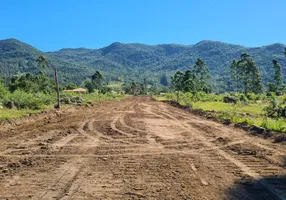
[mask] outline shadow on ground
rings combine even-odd
[[[254,180],[250,177],[244,177],[237,181],[227,192],[228,200],[276,200],[285,199],[286,195],[286,175],[282,175],[278,176],[271,176],[265,177],[257,181]],[[275,188],[275,193],[279,195],[281,195],[280,198],[275,195],[265,188],[261,183],[265,183],[269,185],[271,187]],[[283,197],[281,196],[284,195]]]

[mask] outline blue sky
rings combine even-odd
[[[50,51],[68,47],[75,48],[79,47],[94,48],[100,48],[108,45],[116,41],[126,43],[135,43],[158,44],[167,43],[194,44],[202,40],[213,40],[253,47],[277,43],[286,43],[286,0],[281,0],[0,0],[0,39],[15,38],[32,45],[44,51]]]

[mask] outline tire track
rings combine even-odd
[[[167,120],[175,125],[185,129],[186,131],[190,131],[191,130],[196,132],[198,134],[192,134],[192,136],[198,139],[203,142],[206,146],[217,153],[223,157],[227,160],[234,164],[239,168],[246,174],[251,177],[264,187],[270,192],[278,198],[282,200],[286,200],[286,191],[281,191],[274,186],[277,184],[279,185],[279,183],[270,183],[263,179],[263,176],[256,172],[241,161],[237,159],[230,154],[218,148],[213,144],[207,140],[204,136],[200,134],[200,132],[196,130],[191,126],[187,124],[182,124],[178,119],[167,113],[163,113],[166,116],[163,116],[159,114],[156,114],[151,111],[152,110],[149,106],[145,104],[144,106],[147,106],[147,109],[143,109],[146,111],[150,114],[152,114],[155,116],[160,117],[163,119]],[[160,113],[162,111],[156,110]],[[167,115],[170,119],[166,118]]]

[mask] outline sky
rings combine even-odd
[[[189,45],[205,40],[211,40],[243,45],[249,47],[256,47],[276,43],[286,44],[286,0],[0,0],[0,40],[14,38],[27,43],[43,51],[54,51],[63,48],[101,48],[114,42],[131,43],[160,44],[173,43]]]

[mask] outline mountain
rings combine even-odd
[[[79,83],[87,77],[91,73],[90,69],[84,66],[81,66],[76,63],[72,63],[47,54],[29,45],[19,41],[15,39],[9,39],[5,40],[0,40],[0,71],[3,77],[10,77],[17,74],[29,72],[32,73],[37,73],[41,70],[45,70],[48,73],[52,73],[51,70],[39,69],[37,65],[36,60],[39,55],[43,55],[47,56],[51,64],[57,66],[59,70],[60,79],[64,82],[74,82]]]
[[[193,45],[166,44],[156,45],[149,45],[134,43],[127,44],[116,42],[106,47],[99,49],[75,48],[76,49],[68,48],[62,49],[58,51],[44,53],[26,44],[14,39],[10,39],[0,41],[0,70],[5,70],[12,74],[24,72],[35,72],[38,70],[34,61],[38,55],[43,54],[47,56],[51,61],[51,63],[58,67],[60,72],[62,81],[65,83],[72,82],[79,83],[88,78],[97,70],[102,71],[108,81],[117,80],[121,77],[125,77],[125,79],[138,79],[147,78],[151,84],[158,83],[163,73],[169,76],[177,70],[186,70],[193,65],[198,57],[204,60],[213,76],[213,82],[215,91],[225,91],[229,89],[229,68],[230,64],[233,59],[238,59],[243,52],[247,52],[253,59],[261,71],[264,83],[271,81],[273,76],[272,59],[277,59],[282,66],[286,67],[286,60],[283,53],[286,46],[283,44],[274,44],[261,47],[251,48],[214,41],[205,40]],[[286,78],[286,68],[282,70]]]

